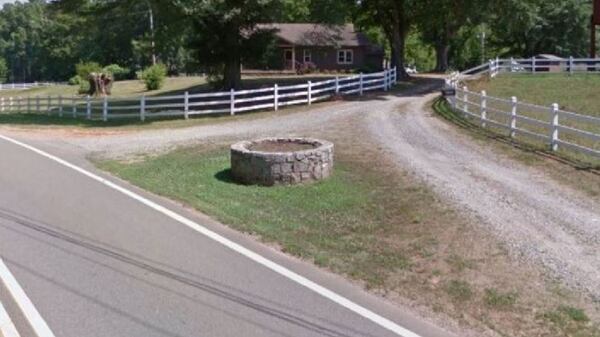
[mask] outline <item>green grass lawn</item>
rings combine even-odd
[[[360,175],[347,164],[342,162],[337,165],[333,177],[323,182],[309,185],[289,187],[267,187],[239,185],[232,180],[229,169],[229,151],[222,149],[205,151],[187,147],[162,156],[147,159],[141,162],[127,163],[115,161],[101,162],[100,167],[153,192],[187,203],[207,214],[242,231],[260,235],[265,241],[278,243],[284,251],[367,281],[373,285],[381,285],[386,274],[409,267],[409,262],[401,251],[380,243],[377,234],[386,229],[385,224],[380,221],[385,214],[378,202],[381,197],[373,192],[372,184],[380,184],[375,177],[368,174]]]
[[[99,111],[97,106],[92,110],[95,118],[90,120],[80,117],[76,119],[72,118],[67,107],[63,118],[54,115],[50,116],[45,113],[9,112],[0,113],[0,124],[24,127],[60,127],[109,128],[113,127],[124,128],[164,128],[181,127],[218,121],[225,121],[233,119],[226,114],[214,115],[203,115],[193,116],[190,121],[185,121],[182,117],[150,118],[145,122],[140,122],[139,118],[115,119],[104,122],[98,120]],[[126,97],[182,95],[187,90],[190,94],[204,92],[213,91],[204,77],[175,77],[167,79],[163,88],[159,90],[146,91],[142,82],[137,80],[115,82],[112,91],[112,97],[118,99],[111,101],[111,105],[132,104]],[[313,74],[305,76],[244,76],[243,81],[244,87],[250,89],[271,86],[276,83],[280,85],[290,85],[312,81],[317,81],[331,78],[332,74]],[[0,91],[0,97],[34,97],[39,96],[42,100],[41,106],[45,107],[44,97],[63,95],[64,97],[77,96],[78,86],[70,86],[62,85],[58,86],[43,87],[26,90],[12,90]],[[124,99],[121,103],[118,98]],[[79,106],[79,110],[84,108]]]
[[[146,90],[143,82],[138,80],[117,81],[113,84],[111,97],[138,97],[143,95],[152,96],[182,95],[187,90],[190,94],[211,91],[213,90],[208,83],[206,77],[200,76],[191,76],[189,77],[170,77],[166,79],[162,89],[150,91]],[[244,89],[251,89],[260,88],[266,86],[271,86],[276,83],[280,85],[290,85],[312,81],[325,80],[334,76],[330,74],[313,74],[304,76],[297,75],[287,76],[282,75],[254,76],[244,76],[242,80]],[[64,96],[86,96],[78,94],[79,86],[63,85],[41,87],[24,90],[4,90],[0,91],[0,97],[33,97],[38,96],[42,97],[63,95]],[[350,74],[342,74],[338,76],[350,76]]]
[[[477,91],[486,90],[488,95],[498,97],[510,99],[513,95],[521,101],[549,107],[554,103],[558,103],[562,110],[600,117],[600,75],[594,74],[578,74],[571,76],[564,74],[504,74],[492,79],[485,78],[477,81],[472,81],[467,84],[470,90]]]
[[[554,313],[555,308],[568,306],[580,316],[595,317],[596,311],[587,307],[584,311],[576,297],[568,293],[559,298],[544,287],[544,281],[530,268],[515,268],[501,246],[469,225],[461,216],[442,202],[427,188],[405,174],[397,172],[381,157],[369,154],[357,143],[352,147],[341,145],[336,150],[336,165],[331,179],[316,184],[288,187],[264,187],[239,185],[232,180],[229,169],[229,150],[221,145],[197,146],[178,149],[166,154],[129,159],[95,161],[99,167],[154,193],[182,202],[240,231],[258,235],[262,241],[274,243],[284,251],[361,282],[367,287],[386,294],[398,294],[403,298],[449,316],[466,325],[493,329],[503,335],[543,336],[560,335],[566,330],[582,337],[597,337],[598,325],[587,321],[576,321],[561,312],[546,317],[539,313]]]
[[[550,124],[552,120],[551,105],[558,102],[560,110],[593,116],[600,117],[600,96],[597,91],[600,86],[600,76],[591,74],[578,74],[571,76],[563,74],[505,74],[492,79],[486,77],[466,83],[471,91],[479,92],[485,90],[488,96],[510,99],[513,95],[521,102],[535,104],[541,107],[518,105],[518,114]],[[509,113],[512,107],[511,103],[488,99],[488,110],[487,117],[504,125],[510,125],[510,117],[493,110],[497,109]],[[562,116],[558,119],[561,125],[596,134],[600,134],[600,125],[593,123],[573,119]],[[558,134],[561,140],[590,148],[600,152],[600,142],[578,135],[562,131]],[[549,127],[531,124],[521,120],[517,120],[517,128],[532,132],[549,137],[552,131]],[[565,157],[590,163],[597,166],[600,159],[570,150],[561,149],[559,145],[559,150]],[[539,140],[517,135],[517,139],[522,142],[541,147],[547,147],[548,145]],[[508,134],[506,130],[489,124],[489,129],[504,134]],[[471,97],[470,101],[478,102],[479,97]],[[479,108],[471,106],[471,110],[477,113]]]

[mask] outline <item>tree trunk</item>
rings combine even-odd
[[[436,56],[436,69],[435,67],[436,72],[446,72],[449,68],[449,53],[450,47],[448,43],[444,42],[440,42],[435,45]]]
[[[399,80],[407,79],[410,77],[406,71],[405,66],[405,42],[408,26],[405,21],[404,15],[403,2],[396,3],[396,7],[392,14],[391,44],[392,50],[396,52],[392,59],[392,63],[397,69],[397,75]]]
[[[225,64],[223,80],[223,87],[226,89],[241,89],[241,61],[239,55],[232,55],[232,59],[231,59]]]

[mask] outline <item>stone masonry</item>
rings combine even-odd
[[[307,138],[265,138],[254,141],[242,141],[231,146],[231,168],[234,179],[245,184],[254,184],[266,186],[281,185],[289,185],[312,182],[328,178],[331,174],[333,169],[334,145],[330,142]],[[263,152],[251,150],[252,146],[261,142],[292,142],[300,144],[312,144],[313,149],[291,152]]]

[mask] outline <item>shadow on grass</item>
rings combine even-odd
[[[232,170],[229,168],[218,172],[214,175],[215,178],[220,181],[229,184],[244,186],[244,184],[242,184],[235,180],[232,174]]]
[[[541,157],[553,160],[570,166],[577,170],[585,171],[600,176],[600,165],[595,165],[585,162],[565,157],[538,146],[531,145],[516,141],[514,139],[489,130],[483,129],[479,126],[460,116],[451,109],[449,105],[444,99],[440,97],[434,101],[432,106],[434,111],[439,115],[450,122],[478,136],[493,140],[515,148],[521,151]]]

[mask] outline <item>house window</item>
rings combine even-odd
[[[338,55],[337,60],[338,64],[352,64],[353,62],[353,51],[351,50],[338,50]]]
[[[312,55],[311,50],[306,50],[306,48],[303,52],[303,60],[305,63],[310,62],[312,62]]]

